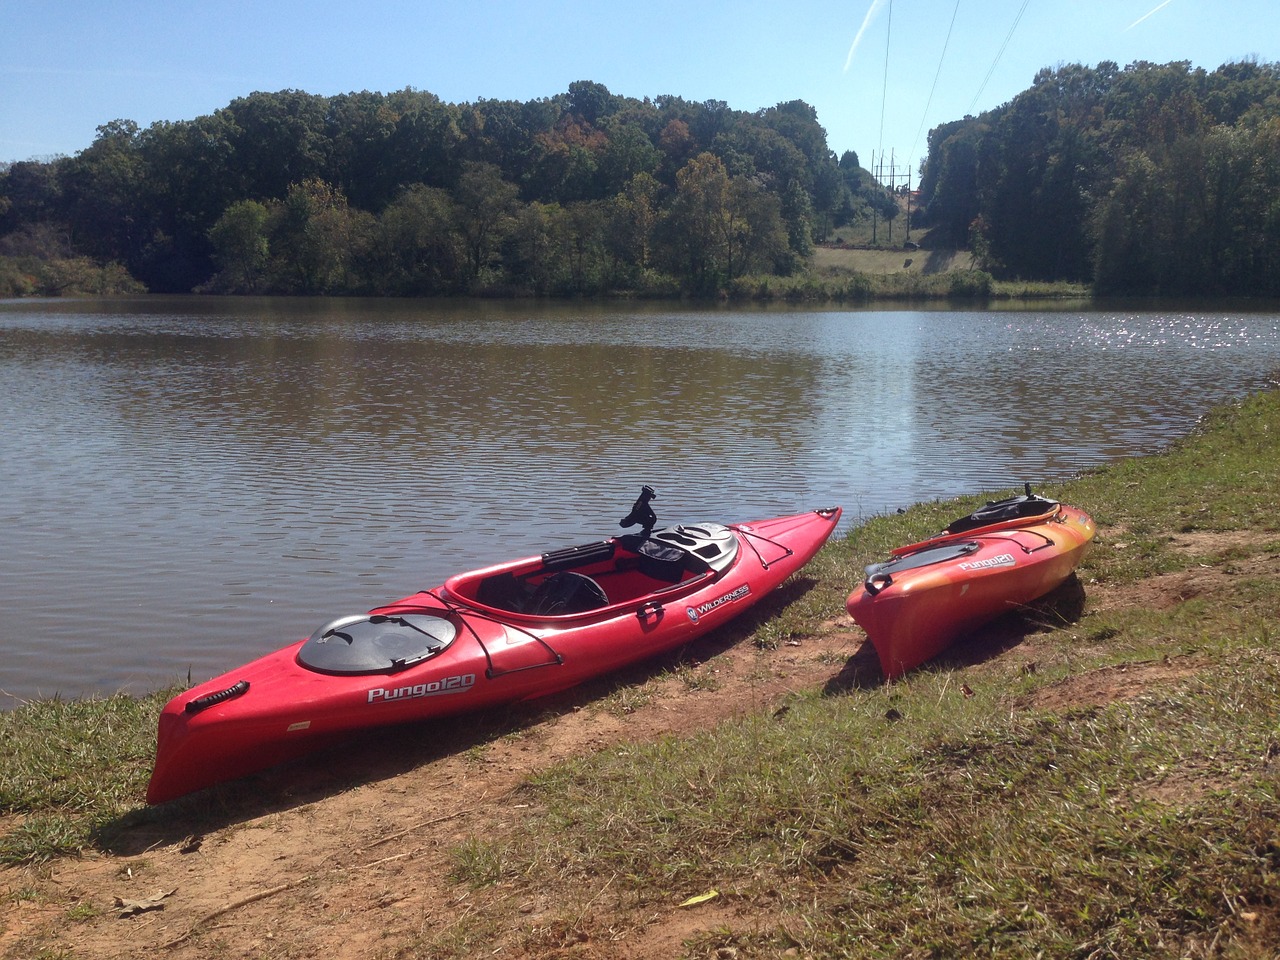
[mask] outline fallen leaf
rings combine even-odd
[[[692,897],[679,904],[680,907],[688,907],[700,904],[711,900],[719,896],[718,890],[712,889],[706,893]]]
[[[124,918],[136,915],[147,911],[163,909],[163,901],[177,891],[171,890],[167,892],[162,891],[149,898],[141,900],[125,900],[117,896],[114,901],[119,917]]]

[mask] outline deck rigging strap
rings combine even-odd
[[[768,570],[771,564],[794,555],[794,550],[770,538],[763,535],[736,525],[730,524],[729,529],[746,538],[744,542],[749,546],[764,570]],[[766,560],[757,548],[752,540],[760,540],[784,551],[783,555],[773,560]]]
[[[1019,547],[1024,552],[1029,554],[1050,547],[1055,546],[1057,542],[1046,534],[1032,528],[1010,528],[1012,529],[976,534],[983,539],[998,539],[1008,541]],[[1043,539],[1045,543],[1030,547],[1013,538],[1018,534],[1034,536]]]
[[[421,594],[432,598],[445,607],[446,610],[455,615],[476,641],[486,658],[487,666],[485,673],[487,679],[491,679],[515,673],[557,665],[563,665],[563,657],[542,637],[528,629],[447,599],[430,590],[424,590]],[[513,629],[525,634],[544,648],[554,660],[500,671],[495,668],[488,648],[475,629],[468,621],[467,617],[472,617],[501,625],[505,629]]]

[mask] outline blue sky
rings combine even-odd
[[[925,152],[929,127],[1001,104],[1029,86],[1038,68],[1074,63],[1188,60],[1206,68],[1245,58],[1280,62],[1280,5],[1274,0],[908,0],[764,2],[760,0],[648,0],[642,4],[589,0],[372,0],[338,3],[327,0],[204,0],[200,3],[135,0],[5,0],[0,38],[0,162],[72,154],[92,144],[98,126],[119,118],[140,123],[193,119],[252,92],[291,88],[326,95],[355,91],[427,90],[452,103],[492,99],[530,100],[563,92],[576,80],[598,81],[615,93],[640,98],[673,94],[695,101],[720,100],[737,110],[753,111],[797,98],[815,106],[833,151],[856,150],[864,166],[883,154],[904,170]]]

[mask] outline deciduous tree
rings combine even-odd
[[[269,258],[268,227],[268,211],[265,205],[253,200],[242,200],[231,205],[209,231],[209,237],[214,249],[214,259],[221,270],[210,286],[219,292],[240,293],[258,293],[264,279]]]

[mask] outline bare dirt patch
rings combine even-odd
[[[1090,609],[1103,610],[1129,606],[1148,609],[1169,609],[1198,596],[1228,590],[1232,583],[1243,577],[1280,576],[1280,554],[1258,551],[1257,534],[1246,531],[1182,533],[1169,537],[1169,547],[1182,556],[1204,558],[1201,562],[1182,571],[1148,578],[1133,584],[1118,587],[1090,586]],[[1111,548],[1122,551],[1129,547],[1123,536],[1111,535]]]
[[[1134,699],[1156,686],[1193,676],[1209,665],[1207,661],[1190,656],[1145,663],[1134,663],[1095,670],[1069,678],[1041,689],[1017,702],[1020,707],[1052,711],[1063,711],[1082,707],[1101,706],[1118,701]]]

